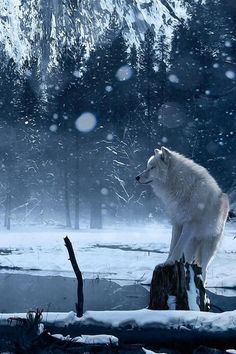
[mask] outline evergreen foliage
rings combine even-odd
[[[32,58],[20,69],[2,53],[1,57],[0,108],[0,132],[1,136],[0,155],[2,168],[1,185],[2,212],[4,213],[4,199],[10,190],[13,208],[17,210],[12,218],[24,220],[34,215],[40,215],[40,222],[50,222],[66,211],[66,225],[71,226],[75,214],[86,212],[96,204],[92,214],[101,219],[100,212],[105,216],[129,220],[147,210],[140,220],[160,214],[160,210],[149,189],[144,191],[134,183],[135,175],[145,167],[144,161],[152,154],[154,148],[165,145],[187,155],[208,168],[226,192],[235,181],[236,167],[235,145],[236,87],[236,9],[232,1],[207,0],[189,3],[189,21],[185,24],[181,22],[175,30],[170,54],[162,27],[157,35],[151,27],[147,29],[140,48],[128,48],[122,34],[117,13],[113,13],[107,32],[99,45],[90,53],[90,57],[85,60],[85,49],[79,41],[70,49],[66,47],[59,61],[59,70],[52,69],[49,82],[45,83],[39,73],[36,58]],[[96,127],[87,134],[77,130],[74,122],[85,112],[90,112],[97,118]],[[97,225],[101,220],[96,219],[91,222]]]

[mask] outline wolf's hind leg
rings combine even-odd
[[[221,239],[221,234],[219,235],[217,235],[209,237],[204,240],[203,247],[201,248],[200,259],[200,264],[202,268],[203,278],[204,282],[205,281],[206,275],[206,271],[212,259],[216,252],[217,248],[218,245]]]

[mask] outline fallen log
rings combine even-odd
[[[75,313],[45,313],[42,320],[45,329],[52,334],[61,334],[65,336],[77,337],[83,335],[99,335],[103,334],[115,336],[119,341],[119,346],[128,345],[136,345],[151,346],[154,348],[166,347],[181,351],[181,353],[191,353],[197,348],[202,345],[203,346],[222,349],[236,348],[236,311],[227,312],[219,314],[206,312],[188,311],[161,311],[144,309],[135,311],[88,311],[79,319]],[[14,326],[14,321],[9,323],[8,318],[15,315],[2,314],[0,317],[0,344],[4,341],[6,342],[13,338],[18,330],[22,331],[22,326]],[[21,314],[21,318],[26,318],[26,315]]]

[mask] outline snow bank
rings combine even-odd
[[[55,334],[51,336],[53,337],[62,340],[68,341],[72,341],[78,343],[92,345],[96,344],[105,345],[103,344],[111,345],[109,344],[118,345],[119,343],[118,338],[117,338],[114,336],[104,334],[98,335],[82,335],[78,337],[72,338],[68,335],[65,338],[63,335],[59,334]]]
[[[134,228],[94,230],[82,230],[78,231],[70,230],[69,236],[74,248],[84,279],[106,279],[115,281],[121,285],[135,284],[140,283],[150,284],[153,270],[157,264],[165,262],[168,252],[171,236],[171,227],[168,223],[139,228]],[[11,272],[16,274],[23,273],[37,275],[74,277],[74,273],[68,258],[67,251],[64,245],[63,239],[68,231],[63,230],[37,231],[33,228],[22,231],[2,231],[1,244],[1,273]],[[214,287],[226,284],[232,287],[236,286],[236,277],[232,275],[232,266],[235,262],[236,246],[236,223],[227,223],[224,237],[216,255],[207,272],[207,286]]]
[[[195,311],[162,311],[143,309],[142,310],[128,311],[86,311],[82,318],[78,318],[74,312],[64,313],[47,313],[43,315],[43,322],[46,327],[52,325],[58,327],[64,327],[69,325],[88,326],[100,326],[108,328],[120,328],[124,327],[139,328],[166,328],[178,329],[184,327],[190,329],[196,329],[200,331],[215,332],[229,330],[236,330],[236,310],[222,313],[210,313]],[[27,314],[0,314],[0,326],[9,325],[8,317],[20,317],[25,318]]]
[[[74,323],[79,322],[85,325],[96,325],[100,323],[106,323],[107,327],[122,327],[130,325],[134,328],[136,327],[149,328],[155,326],[177,328],[181,325],[190,328],[200,329],[200,330],[204,329],[212,331],[221,331],[227,329],[236,329],[236,311],[226,312],[219,314],[199,312],[200,311],[156,311],[145,309],[134,311],[87,311],[81,319],[74,318]]]
[[[145,349],[143,346],[142,349],[143,350],[145,354],[157,354],[157,352],[155,352],[151,350]],[[166,353],[161,353],[159,351],[158,354],[168,354]]]

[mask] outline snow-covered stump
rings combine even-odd
[[[189,264],[184,262],[184,260],[180,260],[179,262],[176,261],[174,265],[157,265],[154,271],[151,284],[149,309],[166,310],[184,310],[205,311],[209,311],[209,303],[201,276],[202,272],[201,268],[195,264]]]

